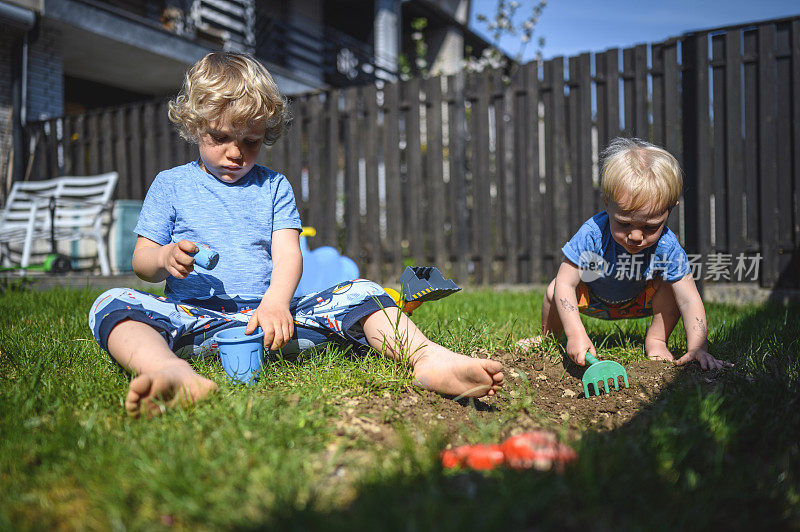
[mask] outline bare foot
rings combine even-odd
[[[129,415],[136,417],[143,413],[149,416],[155,416],[161,414],[167,408],[171,408],[177,405],[186,405],[195,403],[218,389],[216,383],[197,374],[188,363],[182,360],[177,360],[152,373],[139,375],[131,381],[129,391],[126,398],[125,407]]]
[[[674,361],[675,359],[672,353],[667,349],[666,342],[658,340],[653,340],[645,339],[645,351],[649,359],[651,360]]]
[[[448,395],[471,397],[481,397],[485,395],[494,395],[504,381],[501,364],[494,360],[474,358],[452,352],[441,346],[433,344],[426,349],[424,353],[418,353],[412,357],[412,371],[416,381],[422,388]]]
[[[540,335],[533,337],[525,338],[520,340],[515,344],[517,349],[528,351],[532,351],[536,349],[539,349],[543,341],[543,337]]]

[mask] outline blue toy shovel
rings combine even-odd
[[[600,395],[599,383],[602,382],[607,394],[610,390],[608,380],[612,378],[615,390],[619,390],[618,378],[622,376],[626,388],[629,387],[628,379],[626,371],[622,365],[617,362],[608,360],[600,361],[587,352],[585,359],[589,366],[585,372],[582,380],[585,397],[589,398],[589,384],[594,385],[595,395]]]

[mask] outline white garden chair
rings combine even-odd
[[[66,176],[44,181],[14,183],[0,218],[0,250],[5,264],[14,254],[13,245],[23,244],[19,262],[22,268],[28,267],[33,244],[39,238],[54,242],[93,239],[96,244],[98,260],[102,274],[108,276],[111,272],[109,264],[103,224],[104,213],[111,208],[111,199],[118,180],[117,171],[91,176]]]

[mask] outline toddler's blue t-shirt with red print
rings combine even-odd
[[[219,260],[214,270],[207,270],[195,264],[194,271],[185,279],[167,277],[165,294],[172,299],[182,300],[220,295],[263,295],[270,284],[272,268],[271,238],[273,232],[282,229],[302,229],[291,186],[284,175],[258,165],[234,183],[227,183],[206,172],[196,161],[158,173],[147,193],[135,231],[139,235],[163,245],[183,239],[205,243],[219,254]]]
[[[631,255],[619,244],[614,240],[611,232],[608,213],[604,211],[595,215],[584,223],[573,237],[563,246],[562,251],[567,259],[581,269],[581,278],[589,287],[593,294],[607,303],[619,303],[636,297],[644,288],[647,280],[658,277],[668,282],[677,281],[689,274],[690,268],[687,254],[681,246],[676,236],[669,228],[665,227],[656,243],[638,253]]]

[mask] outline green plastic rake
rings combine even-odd
[[[612,379],[615,390],[619,390],[619,385],[618,378],[623,377],[625,388],[629,387],[628,377],[626,371],[622,365],[617,362],[608,360],[600,361],[589,353],[587,352],[585,359],[589,366],[585,372],[582,380],[585,397],[589,398],[589,385],[593,385],[595,390],[595,395],[600,395],[600,389],[598,385],[602,382],[607,394],[610,390],[609,379]]]

